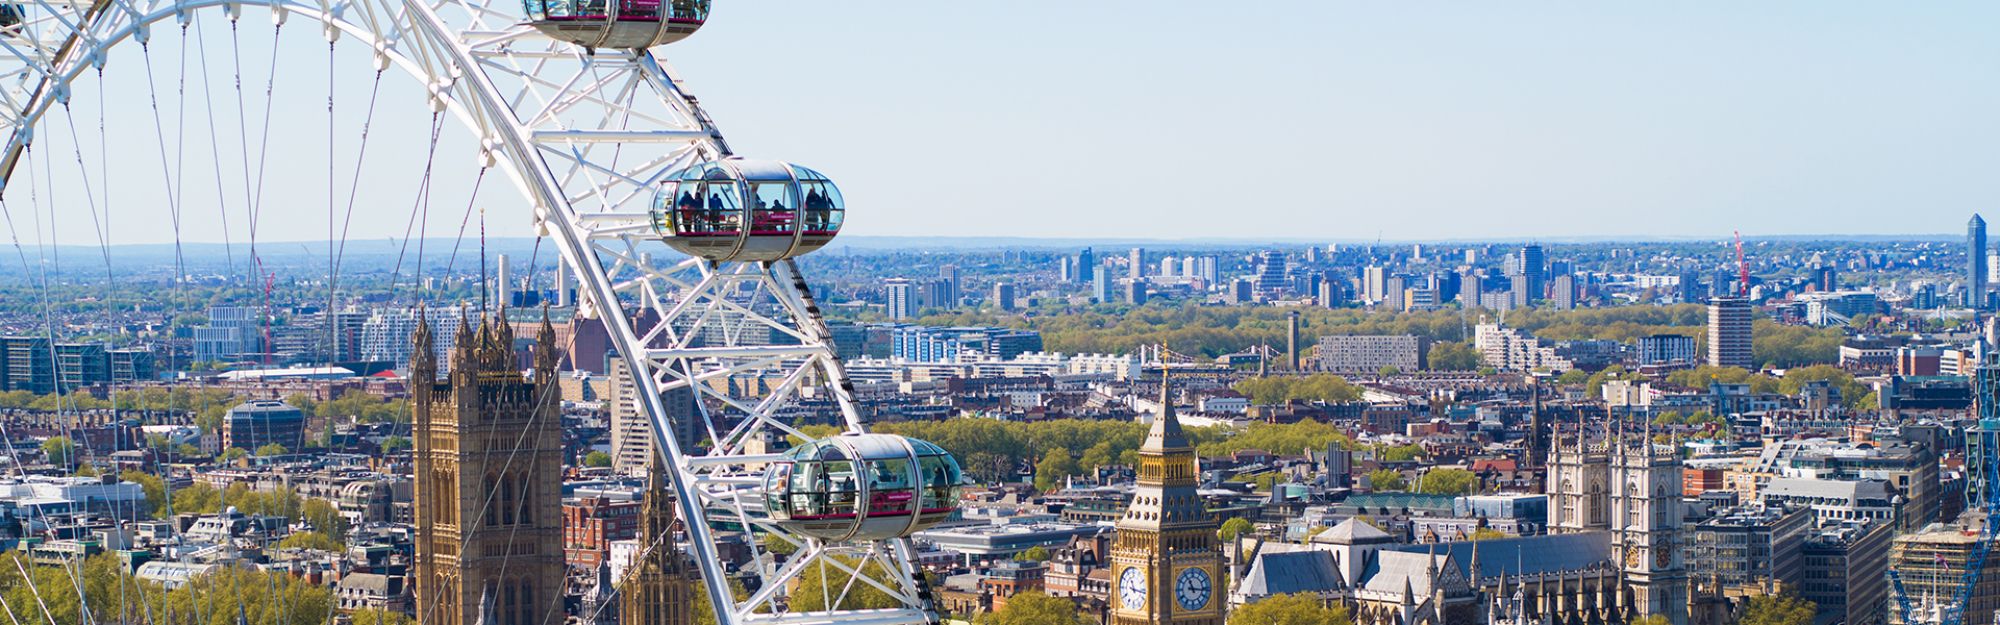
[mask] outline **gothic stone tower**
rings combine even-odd
[[[1656,614],[1664,616],[1674,625],[1687,625],[1689,610],[1688,575],[1679,549],[1684,528],[1681,511],[1682,463],[1673,448],[1652,443],[1649,430],[1628,441],[1624,431],[1605,431],[1602,440],[1593,444],[1580,422],[1572,440],[1557,439],[1550,457],[1548,478],[1553,504],[1549,529],[1553,533],[1611,531],[1613,552],[1621,572],[1620,610],[1632,618]]]
[[[1617,494],[1612,499],[1614,552],[1621,554],[1624,583],[1629,588],[1630,612],[1639,616],[1659,614],[1675,625],[1686,625],[1689,614],[1688,576],[1681,553],[1681,537],[1684,528],[1680,506],[1683,479],[1682,464],[1675,449],[1653,443],[1648,433],[1629,444],[1620,444],[1610,462]]]
[[[1112,625],[1166,624],[1171,625],[1221,625],[1223,621],[1223,564],[1216,534],[1217,525],[1197,493],[1198,477],[1195,454],[1176,419],[1163,375],[1161,407],[1140,450],[1136,493],[1122,519],[1117,524],[1117,538],[1111,553],[1113,584]]]
[[[414,416],[417,543],[414,587],[418,620],[423,625],[545,625],[563,623],[562,590],[566,572],[561,548],[560,485],[562,446],[554,373],[556,357],[552,327],[543,319],[532,376],[524,376],[515,357],[513,332],[503,318],[484,320],[476,331],[462,320],[448,378],[437,382],[430,327],[421,320],[415,332],[410,377]]]
[[[650,464],[650,475],[639,532],[643,549],[639,560],[634,564],[620,590],[619,625],[692,625],[694,621],[694,592],[686,564],[673,539],[675,509],[657,455]]]

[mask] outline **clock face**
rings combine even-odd
[[[1147,593],[1145,574],[1138,567],[1127,567],[1119,577],[1119,602],[1126,610],[1137,610],[1144,607]]]
[[[1655,563],[1657,568],[1666,569],[1672,564],[1672,551],[1667,549],[1655,550]]]
[[[1638,569],[1643,561],[1643,555],[1639,549],[1628,547],[1626,552],[1625,565],[1628,569]]]
[[[1190,611],[1198,610],[1206,606],[1210,599],[1212,588],[1210,577],[1205,570],[1197,568],[1184,569],[1178,576],[1175,585],[1175,598],[1181,608]]]

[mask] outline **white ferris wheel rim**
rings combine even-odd
[[[101,0],[91,6],[34,0],[17,6],[41,10],[43,17],[0,39],[0,73],[0,126],[8,135],[8,163],[33,142],[35,126],[54,105],[69,98],[69,82],[103,63],[110,49],[126,41],[148,41],[153,26],[173,20],[184,25],[203,9],[219,9],[238,21],[244,8],[268,9],[279,26],[291,15],[320,24],[329,42],[347,36],[374,50],[377,68],[397,67],[426,85],[433,107],[448,113],[480,138],[481,159],[505,173],[519,194],[532,203],[539,235],[550,238],[581,284],[580,313],[599,316],[638,387],[637,404],[654,426],[655,443],[674,468],[668,472],[683,519],[705,519],[705,523],[684,523],[712,605],[722,625],[812,623],[886,625],[937,622],[935,607],[924,591],[907,538],[839,546],[800,536],[784,537],[801,548],[785,566],[772,569],[760,541],[750,541],[768,584],[743,602],[734,599],[719,558],[705,502],[719,496],[692,482],[703,475],[729,492],[733,478],[703,473],[716,466],[753,466],[769,457],[758,453],[690,455],[675,442],[660,394],[679,386],[749,411],[749,419],[793,435],[804,435],[764,413],[775,408],[769,398],[750,406],[714,396],[693,375],[677,376],[672,368],[699,358],[748,357],[727,349],[654,348],[660,329],[639,333],[620,293],[662,312],[685,311],[697,293],[747,280],[771,291],[775,306],[793,319],[761,319],[803,342],[797,349],[758,354],[762,366],[787,355],[805,360],[785,382],[789,393],[807,377],[819,378],[841,409],[848,431],[863,431],[843,368],[823,342],[828,333],[792,263],[709,263],[689,258],[658,267],[638,247],[652,238],[643,213],[629,210],[656,174],[730,153],[720,134],[679,87],[677,79],[648,50],[586,57],[566,44],[546,40],[512,13],[475,0],[306,2],[299,0],[176,0],[168,2]],[[570,97],[579,80],[557,84],[525,68],[562,57],[621,65],[635,80],[622,94],[642,98],[648,90],[683,123],[666,128],[574,128],[552,123],[560,110],[585,102],[616,108],[606,84],[589,85],[602,91]],[[785,602],[780,586],[814,566],[841,570],[853,578],[839,594],[843,599],[859,582],[900,601],[904,607],[800,613],[774,610]],[[623,170],[585,160],[595,145],[679,144],[673,155]],[[527,78],[512,103],[489,73],[510,62]],[[42,37],[41,25],[81,45],[71,52]],[[871,562],[889,570],[886,585],[861,573]],[[538,87],[562,96],[529,103],[524,94]],[[549,156],[575,160],[564,178]],[[627,110],[623,122],[665,118]],[[614,199],[609,189],[622,184],[640,189]],[[702,304],[725,308],[736,306],[718,295]],[[594,197],[604,210],[584,211],[577,206]],[[785,535],[777,525],[759,521],[758,530]],[[0,195],[6,191],[12,168],[0,173]],[[611,274],[622,269],[637,276],[617,283]],[[450,24],[441,14],[450,10],[466,23]],[[575,181],[580,171],[590,186],[579,193]],[[663,294],[657,283],[678,291],[679,298]],[[749,521],[738,501],[738,519]]]

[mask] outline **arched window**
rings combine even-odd
[[[519,604],[517,608],[517,625],[532,625],[536,622],[533,613],[535,602],[535,595],[531,581],[527,578],[523,578],[518,583]]]

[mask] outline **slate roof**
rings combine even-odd
[[[1597,566],[1613,566],[1615,562],[1610,532],[1583,532],[1576,533],[1444,543],[1433,545],[1426,544],[1398,546],[1392,550],[1421,556],[1433,549],[1441,556],[1450,556],[1450,562],[1469,578],[1475,544],[1477,548],[1479,565],[1478,578],[1485,579],[1496,578],[1504,574],[1509,577],[1581,570]]]
[[[1248,573],[1241,583],[1241,591],[1245,596],[1256,597],[1293,593],[1323,593],[1344,590],[1345,583],[1337,569],[1331,551],[1303,550],[1272,553],[1260,553],[1254,560]]]

